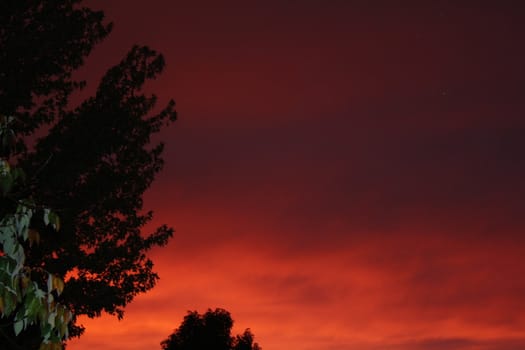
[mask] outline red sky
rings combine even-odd
[[[180,119],[159,136],[166,144],[166,167],[145,197],[145,207],[156,212],[155,224],[173,224],[177,232],[169,246],[151,253],[161,278],[156,288],[131,303],[122,322],[107,316],[95,320],[81,319],[87,330],[82,339],[70,341],[69,350],[160,349],[160,344],[180,323],[186,311],[222,307],[232,312],[237,333],[250,326],[264,350],[516,350],[525,348],[525,156],[525,97],[525,7],[510,1],[413,1],[409,2],[321,0],[281,1],[113,1],[91,0],[86,3],[103,10],[115,25],[113,34],[98,48],[80,74],[92,78],[90,87],[109,66],[118,62],[133,44],[146,44],[164,53],[168,66],[162,77],[147,86],[165,103],[172,96],[177,102]]]

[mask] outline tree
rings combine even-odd
[[[231,329],[233,325],[233,321],[229,312],[223,309],[218,308],[213,311],[209,309],[202,316],[196,311],[188,312],[180,326],[165,340],[160,343],[163,350],[261,350],[258,344],[253,342],[254,336],[249,329],[246,329],[242,335],[231,337]]]
[[[254,343],[254,336],[250,329],[246,329],[243,333],[242,335],[237,335],[234,340],[233,343],[233,350],[262,350],[257,343]]]
[[[142,196],[162,167],[163,143],[150,145],[151,136],[176,118],[173,100],[157,113],[153,113],[157,97],[141,94],[142,85],[162,72],[164,65],[164,57],[147,47],[134,46],[122,61],[107,72],[99,84],[96,94],[71,111],[66,108],[71,92],[85,84],[71,80],[72,72],[82,65],[93,46],[109,34],[112,24],[104,24],[104,14],[81,6],[81,0],[32,0],[28,1],[1,1],[0,6],[0,114],[15,115],[14,134],[30,136],[37,131],[45,132],[31,152],[22,138],[15,139],[11,153],[19,165],[31,175],[25,187],[17,195],[21,198],[31,198],[54,209],[61,218],[61,230],[57,232],[42,223],[34,223],[41,236],[41,244],[29,247],[25,264],[42,268],[65,281],[65,288],[57,300],[66,305],[75,316],[84,315],[95,317],[104,312],[122,317],[124,308],[136,295],[152,289],[158,277],[153,270],[153,262],[145,255],[149,249],[166,244],[174,231],[164,224],[148,235],[141,230],[152,218],[152,211],[143,211]],[[72,335],[80,335],[83,327],[76,325],[69,330]]]
[[[0,2],[0,114],[8,116],[16,116],[16,123],[13,127],[17,135],[29,135],[45,123],[49,123],[63,113],[71,92],[83,86],[85,83],[71,80],[72,72],[84,63],[84,59],[91,51],[94,45],[106,37],[111,30],[112,24],[103,24],[104,13],[79,6],[82,0],[30,0],[24,1],[6,0]]]

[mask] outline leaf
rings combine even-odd
[[[39,300],[43,300],[45,297],[45,293],[42,289],[38,288],[38,287],[34,281],[36,287],[35,292],[35,297],[41,299]]]
[[[11,257],[14,255],[15,249],[15,244],[14,239],[8,239],[4,241],[3,246],[3,250],[5,254]]]
[[[45,209],[44,218],[44,223],[47,225],[51,224],[56,231],[59,231],[60,229],[60,219],[58,215],[54,212],[49,210],[50,209]]]
[[[22,296],[20,292],[20,276],[17,274],[15,274],[12,279],[11,282],[11,286],[13,289],[18,298],[21,299]]]
[[[37,230],[33,229],[29,229],[28,231],[28,235],[27,240],[28,238],[30,247],[32,247],[32,245],[36,243],[38,245],[40,242],[40,234]]]
[[[0,175],[0,191],[4,197],[12,188],[13,186],[13,179],[10,173],[8,173]]]
[[[15,252],[13,256],[11,256],[15,259],[16,263],[16,264],[12,273],[13,276],[19,273],[23,267],[23,265],[25,261],[25,255],[23,247],[17,242],[15,248]]]
[[[14,310],[16,306],[16,295],[13,295],[13,294],[9,292],[4,294],[4,315],[7,316],[11,315],[11,314]]]
[[[67,339],[68,334],[67,333],[68,329],[67,324],[66,322],[62,322],[60,325],[60,336]]]
[[[17,233],[20,238],[21,236],[24,240],[28,240],[27,239],[28,232],[27,232],[30,221],[30,215],[24,214],[17,220]]]
[[[14,168],[12,172],[12,176],[15,182],[18,180],[20,180],[23,182],[27,181],[26,180],[26,176],[24,171],[20,168]]]
[[[10,135],[7,133],[3,133],[2,136],[2,145],[3,149],[7,149],[10,143]]]
[[[51,344],[51,348],[49,349],[54,350],[61,350],[62,348],[62,344],[59,342],[54,342],[52,343]]]
[[[67,309],[65,309],[65,313],[64,318],[65,316],[65,322],[68,323],[72,320],[73,316],[72,312]]]
[[[33,294],[32,298],[27,304],[26,315],[29,319],[33,321],[36,320],[39,310],[39,309],[44,306],[41,304],[41,300],[34,295]]]
[[[57,232],[58,231],[60,230],[60,219],[58,215],[56,213],[52,212],[52,219],[50,219],[51,223]]]
[[[46,312],[46,316],[45,318],[40,320],[41,328],[41,334],[44,339],[44,342],[49,341],[49,339],[51,336],[52,328],[50,324],[47,321],[48,314]]]
[[[49,219],[50,211],[49,209],[45,208],[44,211],[44,215],[43,217],[44,223],[46,226],[49,225],[50,221]]]
[[[50,328],[54,328],[55,326],[55,319],[57,314],[55,313],[57,312],[51,312],[48,316],[48,318],[47,323],[52,327]]]
[[[8,162],[2,159],[0,159],[0,176],[3,176],[9,173],[10,171],[10,166]]]
[[[0,256],[0,271],[3,271],[8,272],[8,270],[9,262],[10,258],[4,255],[2,256]]]
[[[42,305],[42,307],[40,307],[38,311],[37,318],[41,326],[42,334],[44,336],[45,331],[47,323],[44,321],[46,321],[48,316],[48,312],[47,307],[46,307]],[[40,300],[43,302],[43,299]]]
[[[22,290],[26,291],[32,285],[30,284],[31,280],[26,274],[23,274],[21,280],[21,284]]]
[[[64,283],[62,279],[58,277],[53,275],[53,279],[52,283],[53,285],[53,289],[55,289],[59,295],[61,294],[64,288]]]
[[[49,293],[52,291],[53,287],[53,275],[51,274],[48,275],[47,285],[47,289]]]
[[[14,331],[16,336],[18,336],[23,329],[24,325],[24,321],[23,320],[19,320],[14,323]]]

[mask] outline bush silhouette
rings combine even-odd
[[[249,329],[246,329],[242,335],[231,336],[231,329],[233,325],[233,321],[229,312],[223,309],[218,308],[213,311],[209,309],[202,316],[196,311],[190,311],[184,318],[180,326],[165,340],[160,343],[163,350],[262,350],[257,343],[254,343],[254,336]]]

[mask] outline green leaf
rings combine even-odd
[[[12,171],[12,176],[15,182],[18,181],[26,182],[26,176],[24,171],[20,168],[14,168]]]
[[[14,323],[14,329],[15,335],[17,335],[18,336],[23,329],[24,327],[24,320],[22,319],[23,320],[19,320]]]
[[[18,237],[20,237],[24,239],[24,241],[27,240],[29,223],[30,223],[31,213],[25,213],[20,215],[16,221],[17,233]]]
[[[40,304],[37,299],[34,299],[29,306],[28,310],[28,314],[27,316],[31,323],[32,324],[36,321],[38,314],[39,309],[44,306]]]
[[[51,223],[55,230],[58,231],[60,230],[60,219],[58,215],[54,212],[50,212],[49,217],[49,223]]]
[[[43,217],[44,223],[46,226],[49,225],[50,222],[49,217],[51,211],[50,210],[46,208],[45,210],[44,208],[44,215]]]
[[[11,239],[11,236],[15,236],[16,232],[14,225],[14,219],[10,218],[0,222],[0,243],[2,243],[7,239]]]
[[[0,271],[4,271],[8,272],[9,260],[10,259],[6,256],[1,256],[0,259]]]
[[[45,297],[45,292],[39,288],[38,287],[36,284],[36,282],[34,282],[35,284],[35,297],[41,300],[43,300]]]
[[[48,315],[48,319],[47,321],[49,325],[50,325],[52,329],[53,328],[55,327],[55,319],[57,314],[54,310],[54,312],[52,312]]]
[[[10,171],[10,166],[8,162],[2,159],[0,159],[0,176],[3,176],[9,173]]]
[[[9,134],[4,132],[2,135],[1,139],[2,139],[1,141],[3,149],[7,149],[10,143],[10,140],[11,138]]]
[[[53,287],[53,275],[51,274],[48,275],[47,285],[47,289],[49,293],[52,291]]]
[[[23,247],[17,242],[15,248],[15,253],[13,256],[16,262],[16,264],[13,270],[12,275],[18,274],[21,270],[25,261],[25,255]]]
[[[52,328],[50,324],[46,322],[41,322],[41,335],[43,338],[43,342],[48,342],[51,336]]]
[[[9,173],[4,174],[0,175],[0,191],[4,197],[12,188],[14,183],[13,180],[12,175]]]
[[[5,254],[9,256],[13,256],[15,251],[15,244],[14,239],[8,239],[3,242],[3,250]]]

